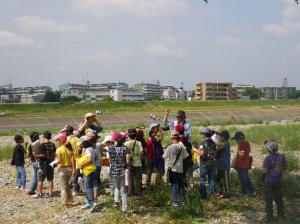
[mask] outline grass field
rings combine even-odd
[[[228,109],[237,110],[253,108],[260,108],[269,107],[273,105],[280,107],[281,106],[300,106],[300,100],[283,100],[279,101],[269,100],[261,100],[241,101],[235,100],[237,101],[210,101],[198,102],[176,101],[168,101],[160,102],[162,101],[139,102],[104,102],[84,104],[67,104],[63,103],[51,104],[0,104],[0,112],[5,112],[7,117],[54,117],[58,115],[67,116],[74,115],[78,116],[84,114],[89,111],[94,111],[100,109],[104,112],[108,110],[109,114],[123,114],[146,113],[161,113],[168,108],[172,111],[175,111],[179,109],[183,109],[187,111],[197,111],[220,110]]]

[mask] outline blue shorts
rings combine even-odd
[[[159,159],[155,160],[155,164],[156,172],[163,174],[165,173],[165,164],[164,159],[160,158],[162,159]]]

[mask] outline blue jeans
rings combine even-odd
[[[95,176],[94,187],[95,190],[99,191],[101,186],[101,177],[100,179],[101,173],[101,166],[96,166]]]
[[[281,183],[266,183],[265,186],[264,190],[265,196],[265,207],[268,220],[269,219],[273,219],[273,199],[275,200],[277,207],[277,215],[282,217],[284,214],[284,207]]]
[[[24,166],[16,166],[16,186],[21,187],[23,187],[24,188],[26,184],[26,174]]]
[[[185,190],[184,188],[183,179],[183,175],[182,173],[172,172],[171,170],[171,185],[172,197],[173,203],[178,203],[178,198],[177,200],[178,191],[181,196],[181,198],[182,202],[186,202]]]
[[[85,185],[86,194],[86,198],[88,203],[93,203],[95,202],[94,197],[94,189],[96,178],[96,171],[94,171],[94,172],[87,176],[84,175]]]
[[[204,162],[200,163],[200,198],[202,199],[206,199],[207,197],[206,182],[208,177],[209,188],[211,194],[214,193],[215,181],[214,182],[215,171],[215,167],[213,164],[203,163]]]
[[[36,191],[37,187],[38,179],[38,171],[39,169],[36,164],[38,163],[36,162],[32,162],[33,172],[33,177],[30,190],[32,192]]]
[[[254,188],[252,183],[249,177],[248,170],[249,169],[237,169],[238,175],[240,180],[241,188],[241,194],[244,195],[251,194],[255,193],[255,188]]]

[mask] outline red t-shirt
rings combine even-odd
[[[249,169],[250,167],[250,159],[249,155],[251,150],[251,146],[250,146],[249,142],[246,141],[239,146],[236,158],[235,164],[235,168],[238,169]]]

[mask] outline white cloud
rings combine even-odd
[[[140,16],[157,16],[177,14],[181,14],[187,12],[189,8],[185,0],[74,0],[73,3],[75,8],[79,11],[95,16],[111,16],[118,15],[121,13]]]
[[[73,25],[59,24],[54,21],[48,19],[40,18],[42,17],[30,16],[23,16],[15,19],[15,24],[17,28],[18,29],[24,32],[33,33],[58,33],[62,34],[75,33],[81,33],[86,31],[87,27],[84,25]]]
[[[262,29],[264,32],[271,33],[277,35],[288,35],[299,34],[300,32],[300,8],[295,4],[293,0],[284,0],[284,4],[285,4],[282,14],[282,20],[280,24],[268,24],[264,25]]]
[[[246,40],[241,37],[240,37],[236,35],[223,35],[220,40],[221,43],[225,45],[234,46],[239,46],[237,47],[244,46],[246,45]]]
[[[153,43],[148,46],[144,48],[144,52],[149,55],[153,56],[157,56],[170,57],[182,58],[186,57],[188,52],[185,49],[178,46],[178,42],[174,37],[168,36],[164,36],[160,41]]]
[[[101,62],[114,61],[124,59],[130,57],[131,53],[132,52],[126,51],[115,51],[117,52],[111,51],[100,51],[95,53],[81,56],[80,60],[86,62]]]
[[[0,48],[12,47],[16,48],[19,47],[26,47],[31,46],[35,43],[34,42],[32,39],[24,37],[24,36],[8,31],[2,30],[0,30]]]

